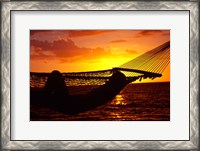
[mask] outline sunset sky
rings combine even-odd
[[[50,72],[53,70],[58,70],[61,72],[70,72],[89,71],[93,71],[107,69],[112,69],[113,67],[117,67],[138,56],[166,42],[170,40],[170,30],[30,30],[30,72]],[[170,81],[169,65],[163,73],[163,77],[157,79],[153,81]]]

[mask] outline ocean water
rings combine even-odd
[[[57,111],[47,108],[43,108],[36,106],[30,105],[30,120],[33,121],[170,121],[170,82],[163,82],[161,83],[137,83],[128,85],[111,101],[102,106],[99,106],[98,108],[75,115],[71,115],[63,114]],[[81,88],[79,86],[79,92],[81,92]],[[83,88],[82,91],[83,91],[87,88]],[[87,87],[89,90],[90,88],[88,85]],[[73,89],[76,90],[78,89]]]

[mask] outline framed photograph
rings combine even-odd
[[[55,2],[39,1],[2,1],[1,6],[1,46],[2,50],[1,57],[1,94],[2,98],[1,109],[1,148],[7,150],[41,150],[46,149],[61,150],[84,149],[88,150],[97,149],[161,150],[199,150],[199,35],[199,1],[188,1],[166,2],[162,1],[150,2],[144,1],[140,2],[134,1],[104,1],[100,2],[90,1],[59,1]]]

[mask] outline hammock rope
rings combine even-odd
[[[144,79],[148,78],[153,79],[157,77],[161,77],[162,73],[170,62],[170,41],[167,42],[139,56],[116,68],[105,70],[94,71],[82,72],[76,72],[62,73],[63,76],[65,80],[66,85],[68,86],[89,85],[101,85],[108,81],[110,76],[112,75],[114,70],[117,70],[123,73],[126,77],[127,81],[133,81],[136,79]],[[31,72],[30,75],[30,87],[33,88],[40,88],[44,87],[45,83],[47,80],[49,73],[43,73]]]

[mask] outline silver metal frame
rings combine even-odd
[[[154,2],[122,1],[107,1],[103,2],[81,1],[50,2],[38,1],[40,2],[34,1],[30,2],[26,1],[22,2],[18,1],[2,1],[1,9],[2,13],[1,18],[1,46],[2,50],[1,55],[1,121],[1,149],[9,150],[18,149],[22,150],[25,149],[69,149],[129,149],[137,150],[140,149],[144,150],[148,149],[155,150],[174,149],[179,150],[199,150],[199,88],[199,19],[199,2],[191,1],[181,1],[171,2],[158,1]],[[11,141],[10,136],[11,136],[10,129],[11,128],[10,121],[10,116],[11,112],[10,107],[10,92],[11,86],[10,79],[12,75],[11,74],[10,58],[11,52],[10,47],[11,41],[10,37],[11,11],[18,10],[177,10],[185,10],[190,11],[190,141]]]

